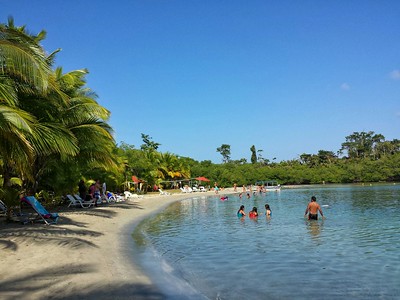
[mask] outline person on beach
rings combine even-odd
[[[266,213],[264,214],[268,217],[271,216],[271,210],[269,204],[265,204]]]
[[[254,218],[258,217],[257,207],[253,207],[252,211],[249,212],[249,216],[250,218]]]
[[[91,200],[94,198],[95,188],[95,182],[94,182],[89,186],[88,193],[86,196],[86,200],[90,201]]]
[[[215,182],[214,187],[215,194],[218,194],[219,188],[217,184],[217,182]]]
[[[308,220],[318,220],[318,212],[320,213],[323,218],[324,218],[322,210],[320,206],[316,201],[316,197],[312,195],[311,200],[307,206],[305,213],[305,217],[306,217],[308,213]]]
[[[79,182],[78,186],[78,190],[80,198],[84,200],[86,199],[86,196],[87,188],[83,179],[82,178]]]
[[[97,200],[99,199],[100,195],[100,180],[97,180],[96,178],[95,182],[93,182],[89,188],[88,195],[86,196],[88,201],[89,200],[95,199],[95,205],[97,208]]]
[[[244,211],[245,208],[244,205],[241,205],[237,213],[237,215],[240,219],[241,218],[243,217],[247,215],[246,214]]]

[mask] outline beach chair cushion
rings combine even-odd
[[[21,199],[21,202],[27,203],[30,207],[31,206],[40,217],[47,225],[52,224],[56,224],[58,220],[59,216],[57,213],[49,213],[42,205],[34,196],[26,196]]]

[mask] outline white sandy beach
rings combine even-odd
[[[149,196],[124,202],[87,209],[75,208],[60,212],[60,218],[57,225],[48,226],[38,223],[25,225],[0,223],[0,299],[6,300],[10,299],[165,299],[164,295],[157,289],[150,279],[141,271],[140,267],[132,263],[132,248],[133,242],[131,234],[135,225],[146,217],[158,211],[172,202],[191,197],[196,194],[175,194],[168,196]],[[212,191],[202,194],[213,195]]]

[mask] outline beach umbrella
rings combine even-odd
[[[142,181],[138,179],[136,175],[135,177],[133,174],[132,179],[132,180],[134,183],[138,183]]]
[[[207,181],[205,182],[211,181],[205,177],[198,177],[194,179],[197,179],[195,180],[202,181]]]

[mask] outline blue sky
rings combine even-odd
[[[62,66],[65,72],[85,68],[89,69],[88,86],[98,94],[98,102],[112,112],[110,123],[114,129],[116,143],[124,142],[139,148],[142,143],[141,133],[147,134],[160,144],[159,151],[220,163],[222,157],[215,149],[223,144],[231,145],[231,159],[251,158],[251,145],[262,151],[264,158],[278,161],[296,159],[303,153],[317,154],[318,150],[338,151],[347,136],[356,131],[372,131],[383,134],[388,141],[400,137],[400,1],[190,1],[122,1],[0,0],[0,22],[6,23],[9,16],[13,16],[16,25],[26,25],[29,32],[36,33],[43,29],[48,33],[42,44],[49,53],[59,48],[63,50],[57,55],[56,66]]]

